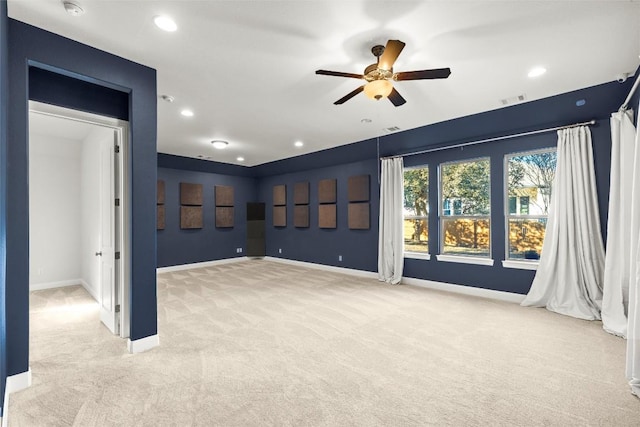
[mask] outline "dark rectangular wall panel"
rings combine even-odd
[[[162,180],[157,180],[157,205],[163,205],[165,202],[165,182]]]
[[[221,207],[217,206],[215,209],[215,226],[218,228],[234,228],[234,207]]]
[[[325,179],[319,181],[318,188],[318,200],[320,204],[329,203],[336,203],[337,199],[337,179]]]
[[[262,257],[266,256],[265,229],[265,203],[247,203],[247,233],[246,256],[251,257]]]
[[[265,219],[265,203],[247,203],[247,221],[261,220],[264,221]]]
[[[309,228],[309,205],[298,205],[294,207],[294,227],[303,228]]]
[[[233,187],[229,186],[215,186],[215,206],[221,206],[230,207],[234,206],[234,191]]]
[[[286,227],[286,206],[274,206],[273,209],[273,225],[276,227]]]
[[[299,182],[294,184],[294,205],[305,205],[309,203],[309,182]]]
[[[370,228],[370,216],[369,203],[349,203],[348,208],[348,221],[349,229],[360,229],[365,230]]]
[[[165,228],[165,206],[163,205],[157,205],[157,230],[164,230]]]
[[[370,184],[369,175],[361,175],[359,176],[353,176],[349,177],[348,182],[348,202],[362,202],[369,201],[369,194]]]
[[[319,223],[319,228],[324,228],[333,229],[337,228],[336,204],[325,204],[323,205],[319,205],[319,217],[318,215]]]
[[[276,206],[281,206],[286,205],[286,185],[277,185],[273,187],[273,205]]]
[[[203,188],[202,184],[180,183],[180,205],[197,206],[202,206],[203,202]]]
[[[181,206],[180,211],[180,225],[181,229],[199,229],[203,228],[203,208],[199,206]]]

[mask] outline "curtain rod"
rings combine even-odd
[[[539,130],[508,135],[496,137],[475,141],[456,144],[447,146],[443,146],[429,149],[390,156],[380,158],[381,160],[415,155],[438,151],[454,148],[464,147],[467,146],[513,138],[538,134],[564,129],[580,126],[586,126],[593,125],[597,122],[594,120],[590,120],[590,121],[561,126]]]
[[[635,81],[626,99],[622,105],[621,106],[619,110],[621,112],[627,109],[630,101],[640,82],[640,76],[638,76]]]

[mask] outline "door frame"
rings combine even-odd
[[[120,304],[119,329],[121,338],[128,338],[130,334],[131,255],[131,194],[130,171],[131,167],[130,156],[130,127],[127,121],[109,117],[29,100],[29,113],[41,114],[66,120],[77,121],[107,128],[114,130],[119,146],[119,154],[116,155],[114,176],[116,180],[116,193],[120,200],[120,210],[115,214],[116,240],[119,244],[115,251],[120,251],[120,258],[115,260],[115,265],[118,283],[116,293],[118,297],[116,304]]]

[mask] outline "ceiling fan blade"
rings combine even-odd
[[[391,92],[388,96],[388,99],[397,107],[402,105],[406,103],[406,101],[399,93],[394,87]]]
[[[382,54],[379,59],[378,68],[385,70],[391,70],[396,60],[406,44],[398,40],[388,40],[387,44]]]
[[[348,73],[332,71],[324,70],[317,70],[315,73],[318,75],[324,75],[341,77],[345,77],[361,79],[365,77],[361,74]]]
[[[414,71],[396,73],[393,78],[397,81],[415,80],[426,79],[443,79],[448,77],[451,73],[450,68],[442,68],[438,69],[434,69]]]
[[[364,90],[364,85],[362,85],[343,97],[333,103],[336,105],[342,104],[355,96]]]

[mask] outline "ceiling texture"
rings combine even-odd
[[[634,73],[640,62],[640,1],[451,1],[396,1],[176,0],[172,1],[134,0],[72,0],[86,12],[79,17],[67,14],[61,0],[8,0],[8,16],[156,69],[158,80],[158,152],[251,166],[389,134],[389,127],[404,130],[504,107],[502,100],[524,96],[526,102],[615,80],[624,73]],[[395,72],[450,67],[453,74],[446,80],[394,81],[394,86],[407,102],[398,108],[386,99],[377,101],[360,94],[341,106],[332,103],[364,83],[355,79],[316,75],[314,70],[323,69],[360,74],[375,59],[370,48],[396,38],[407,44],[393,67]],[[179,27],[176,32],[164,32],[154,25],[154,16],[170,15]],[[528,78],[528,72],[538,65],[548,70],[538,78]],[[220,139],[230,142],[225,150],[215,150],[210,141]],[[179,113],[186,108],[193,111],[193,117],[184,117]],[[172,104],[160,99],[161,94],[174,97]]]

